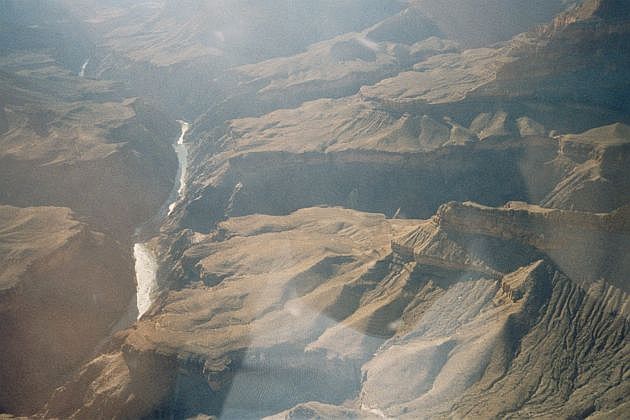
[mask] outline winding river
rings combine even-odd
[[[147,242],[139,242],[134,245],[135,270],[137,287],[136,302],[138,320],[149,309],[158,290],[157,275],[159,265],[155,253]],[[168,199],[160,209],[157,215],[152,220],[156,219],[159,221],[166,216],[170,215],[184,195],[185,191],[185,181],[187,170],[188,161],[187,156],[187,147],[183,140],[190,127],[189,123],[179,120],[181,128],[180,135],[177,141],[173,146],[178,159],[178,171],[175,183]],[[146,226],[152,226],[154,223],[148,223],[138,228],[136,232],[137,237],[142,238],[148,237],[151,232],[145,232]]]

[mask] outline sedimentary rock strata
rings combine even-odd
[[[32,414],[49,396],[65,375],[91,355],[97,345],[110,331],[127,310],[134,290],[132,261],[119,243],[76,219],[76,215],[66,208],[50,207],[20,208],[0,205],[0,332],[3,338],[2,364],[0,370],[0,407],[10,412]]]
[[[156,1],[130,5],[125,1],[65,0],[46,6],[51,22],[14,7],[8,33],[38,42],[0,46],[0,304],[0,332],[11,339],[0,361],[0,411],[46,418],[498,418],[624,418],[629,410],[629,344],[630,195],[628,105],[628,4],[619,0],[551,1],[372,1]],[[133,309],[132,242],[143,242],[152,291],[143,301],[149,309],[137,319]],[[58,31],[83,40],[61,55],[58,37],[40,43],[37,38]],[[175,140],[187,155],[176,174]],[[187,120],[192,128],[177,140],[177,120]]]

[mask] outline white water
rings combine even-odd
[[[177,195],[172,203],[169,204],[168,216],[172,213],[178,203],[184,196],[186,186],[185,181],[187,174],[187,148],[184,142],[184,138],[190,127],[190,124],[184,121],[179,120],[181,127],[181,133],[176,145],[173,146],[178,157],[179,165],[178,175],[179,182],[179,186],[177,190]]]
[[[85,72],[88,65],[90,61],[89,57],[83,64],[79,73],[79,77],[85,77]]]
[[[152,297],[155,293],[157,288],[156,278],[157,272],[157,262],[154,254],[150,248],[144,243],[135,243],[134,248],[135,267],[137,287],[137,301],[138,319],[150,308],[152,301]]]
[[[137,286],[136,303],[138,315],[137,316],[138,320],[150,307],[158,289],[157,278],[158,265],[155,253],[147,243],[135,243],[134,248],[135,269]],[[190,127],[189,123],[183,121],[179,121],[181,128],[181,132],[179,137],[177,143],[173,146],[177,155],[179,164],[178,175],[174,189],[166,203],[160,210],[157,217],[159,219],[164,217],[164,208],[168,208],[168,214],[171,214],[176,205],[183,196],[185,191],[185,180],[187,169],[187,148],[184,142],[184,138]],[[137,228],[137,234],[141,234],[143,227]]]

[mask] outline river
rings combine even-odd
[[[137,291],[136,298],[137,316],[138,320],[150,307],[155,296],[158,291],[157,277],[159,265],[154,251],[147,242],[138,242],[134,246],[135,271],[136,275]],[[153,219],[162,220],[165,216],[170,215],[175,208],[178,202],[183,198],[185,191],[185,181],[187,170],[188,161],[187,156],[187,146],[184,142],[185,136],[190,127],[189,123],[179,120],[181,128],[180,135],[177,141],[173,146],[178,159],[178,170],[176,180],[168,199]],[[136,236],[140,238],[150,237],[151,232],[146,232],[147,226],[155,226],[155,223],[148,223],[136,229]]]
[[[89,59],[88,57],[81,67],[80,71],[78,74],[79,77],[85,77],[85,72],[88,65],[90,61],[90,57]]]

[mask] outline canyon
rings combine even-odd
[[[123,0],[10,0],[0,3],[0,330],[5,344],[0,360],[0,417],[99,419],[157,418],[286,419],[335,418],[625,418],[630,412],[630,169],[630,49],[630,4],[625,0],[546,1],[527,4],[512,0],[433,1],[169,0],[134,2]]]

